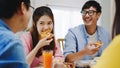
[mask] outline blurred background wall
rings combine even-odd
[[[80,12],[83,5],[87,0],[31,0],[31,2],[32,6],[36,8],[40,6],[49,6],[52,10],[54,15],[55,21],[55,34],[56,38],[64,38],[69,28],[71,28],[83,23],[82,19],[81,14]],[[113,22],[115,9],[114,0],[95,0],[97,1],[101,4],[102,8],[102,14],[98,22],[98,25],[102,26],[111,33],[112,23]],[[30,20],[30,23],[28,27],[31,27],[31,24],[32,20]]]

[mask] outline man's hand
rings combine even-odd
[[[99,51],[100,47],[101,46],[97,46],[94,44],[88,44],[86,48],[85,49],[87,50],[87,54],[90,55],[92,55]]]

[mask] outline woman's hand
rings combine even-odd
[[[50,42],[54,39],[49,37],[51,37],[51,35],[49,34],[44,38],[39,40],[38,45],[37,43],[37,47],[41,48],[42,47],[50,44]]]

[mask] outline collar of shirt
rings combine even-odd
[[[100,35],[100,32],[101,34],[99,26],[97,26],[97,30],[96,31],[98,40],[102,41],[101,40]],[[86,41],[89,36],[86,30],[85,25],[83,25],[84,37],[85,35]]]
[[[1,19],[0,20],[0,27],[2,27],[3,28],[11,31],[11,30],[7,24]]]

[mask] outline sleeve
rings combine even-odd
[[[74,33],[70,30],[69,30],[65,38],[65,46],[63,52],[64,50],[64,57],[65,57],[69,54],[76,52],[76,41]]]
[[[32,40],[31,42],[30,35],[26,33],[27,34],[23,34],[21,37],[22,42],[24,47],[25,53],[27,56],[31,50],[32,47],[31,46]]]
[[[20,40],[18,39],[14,39],[16,40],[11,40],[7,41],[9,42],[5,41],[5,44],[6,42],[5,47],[3,47],[0,53],[0,68],[28,68],[28,65],[26,61],[23,47]]]
[[[97,61],[96,66],[95,64],[93,68],[120,68],[120,57],[119,59],[120,55],[120,51],[119,53],[120,47],[120,35],[116,37],[115,37],[108,47],[106,48],[98,61]]]
[[[104,29],[104,28],[99,26],[98,29],[98,39],[102,41],[103,43],[103,44],[100,49],[98,53],[98,56],[101,56],[102,52],[106,49],[104,48],[107,48],[111,41],[111,37],[108,31]]]
[[[62,51],[61,51],[59,43],[56,41],[55,40],[56,45],[55,50],[54,60],[60,59],[60,61],[64,61],[64,57]]]

